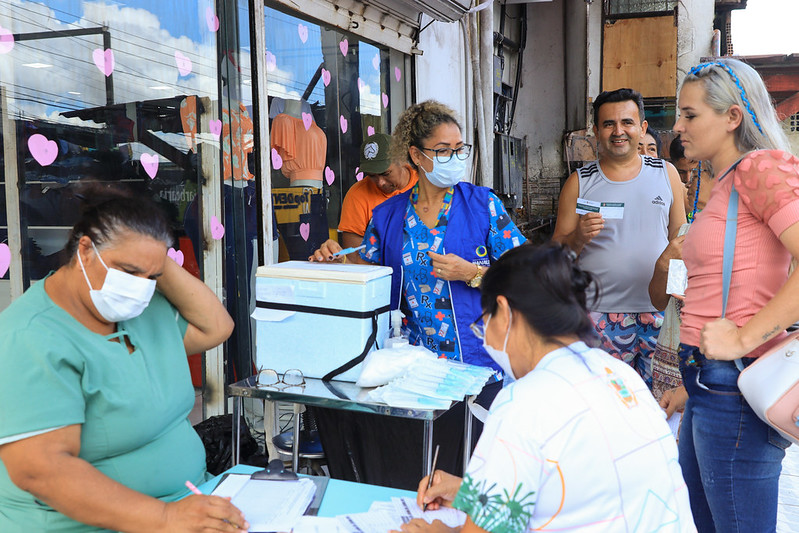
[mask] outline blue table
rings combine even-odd
[[[416,495],[414,492],[405,490],[340,480],[330,479],[319,510],[318,516],[325,517],[333,517],[344,514],[354,514],[368,511],[373,501],[390,501],[392,497],[409,497],[415,499]],[[229,469],[224,473],[243,474],[250,474],[262,468],[245,465],[237,465]],[[198,487],[199,490],[205,494],[210,494],[220,481],[222,476],[220,475]]]

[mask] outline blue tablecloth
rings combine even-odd
[[[393,497],[409,497],[415,499],[416,494],[411,491],[339,480],[330,479],[321,504],[318,516],[327,517],[332,517],[344,514],[352,514],[366,512],[374,501],[389,501]],[[238,465],[229,469],[224,473],[241,474],[250,474],[261,468],[245,465]],[[205,494],[210,494],[219,483],[223,474],[203,484],[197,488]]]

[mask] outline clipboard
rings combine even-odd
[[[286,469],[283,464],[279,459],[271,460],[267,468],[252,473],[249,477],[252,480],[289,481],[296,481],[301,478],[295,473]],[[303,514],[309,516],[317,516],[329,482],[329,478],[320,476],[302,476],[303,479],[309,479],[314,483],[315,489],[314,496],[308,507]],[[221,476],[218,483],[214,487],[211,492],[212,494],[229,476],[234,475],[238,476],[243,474],[236,474],[226,473]]]

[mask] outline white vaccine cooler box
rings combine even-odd
[[[256,309],[252,316],[256,319],[256,368],[273,369],[280,373],[290,369],[300,369],[306,377],[320,378],[359,356],[364,350],[376,324],[375,343],[369,348],[382,347],[388,335],[392,268],[383,266],[289,261],[257,268],[256,277]],[[332,379],[355,382],[360,374],[361,368],[359,364]]]

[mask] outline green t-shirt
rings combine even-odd
[[[50,299],[42,281],[35,284],[0,315],[0,438],[81,423],[81,457],[109,477],[136,491],[169,501],[186,495],[185,480],[200,484],[205,478],[205,452],[201,441],[187,418],[194,404],[194,393],[183,343],[187,323],[157,290],[145,312],[135,319],[118,323],[118,332],[125,331],[135,349],[131,354],[124,344],[90,331]],[[4,466],[0,461],[0,531],[92,531],[90,527],[75,522],[35,499],[12,483]]]

